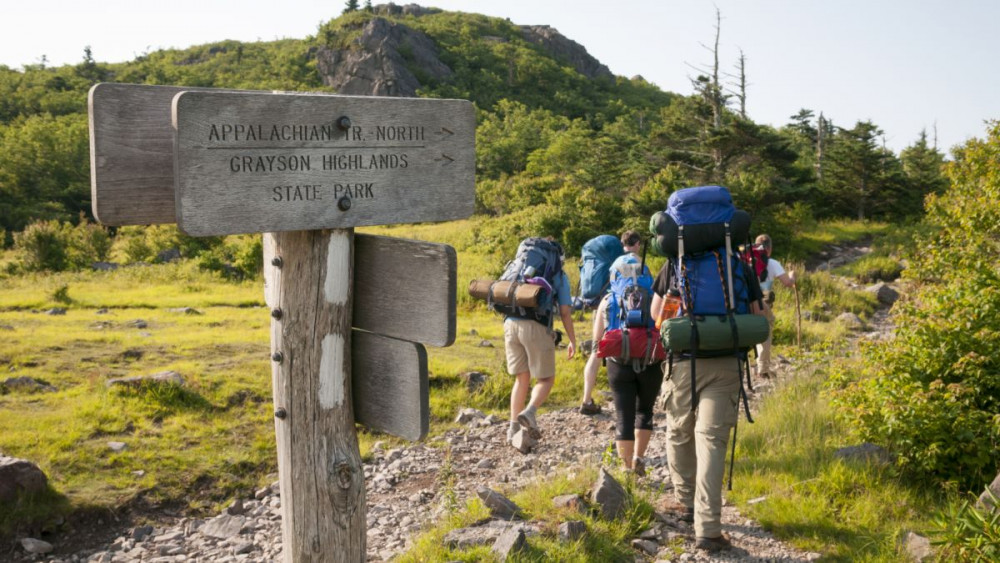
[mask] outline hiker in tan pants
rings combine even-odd
[[[674,482],[676,500],[686,507],[695,509],[686,515],[693,518],[696,538],[718,538],[722,536],[721,522],[722,490],[729,434],[737,419],[740,383],[737,361],[733,356],[719,358],[696,358],[696,380],[699,400],[697,411],[691,409],[691,395],[690,360],[675,361],[670,379],[665,384],[664,406],[668,413],[667,455]]]
[[[675,357],[663,387],[663,403],[667,416],[667,456],[674,486],[674,496],[680,505],[674,509],[681,511],[680,519],[694,524],[697,549],[712,551],[728,549],[732,545],[722,532],[721,519],[723,477],[725,472],[725,460],[729,433],[737,421],[740,384],[740,371],[737,359],[731,352],[721,357],[695,357],[697,408],[692,410],[691,359],[686,355]],[[746,278],[750,312],[766,316],[768,309],[756,278],[752,273]],[[660,271],[654,284],[653,310],[657,308],[671,286],[672,271],[668,262]]]

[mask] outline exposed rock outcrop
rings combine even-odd
[[[547,52],[557,59],[570,65],[581,74],[589,78],[613,78],[612,74],[608,67],[589,54],[583,46],[559,33],[556,29],[546,25],[525,25],[520,26],[523,38],[530,43],[540,46]]]
[[[348,49],[332,49],[324,46],[317,51],[317,68],[325,85],[334,88],[339,94],[414,97],[421,84],[413,71],[417,70],[421,75],[434,80],[445,80],[453,74],[451,69],[440,60],[436,46],[426,34],[401,24],[394,23],[382,18],[374,18],[365,24],[358,38],[354,40]]]

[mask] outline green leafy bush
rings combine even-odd
[[[185,258],[193,258],[221,244],[222,237],[191,237],[184,234],[174,225],[155,225],[151,226],[128,226],[120,228],[115,239],[112,253],[118,261],[128,264],[135,263],[151,263],[157,261],[157,257],[163,252],[175,249]]]
[[[224,278],[240,280],[258,278],[263,272],[263,256],[262,235],[238,235],[226,237],[222,243],[214,246],[209,250],[201,253],[198,257],[198,265],[200,269],[220,273]]]
[[[860,438],[887,446],[897,454],[898,465],[910,474],[936,485],[947,481],[964,490],[976,489],[993,477],[1000,462],[1000,369],[1000,271],[996,266],[1000,247],[1000,147],[1000,124],[992,123],[987,141],[973,140],[958,151],[948,170],[952,185],[942,196],[930,195],[927,200],[927,235],[923,235],[908,258],[910,265],[903,275],[917,293],[894,309],[898,335],[891,344],[867,347],[863,379],[856,381],[846,373],[835,379],[835,401]]]
[[[977,509],[974,499],[964,501],[958,506],[937,516],[934,521],[936,526],[934,544],[940,546],[942,560],[985,562],[992,562],[1000,560],[1000,510]],[[1000,500],[990,492],[994,507],[1000,504]]]
[[[90,267],[94,262],[106,259],[111,247],[111,239],[106,230],[83,219],[77,226],[55,220],[45,221],[37,221],[28,225],[24,231],[14,234],[14,246],[20,268],[26,271],[52,271],[77,270]]]
[[[66,225],[56,220],[50,221],[40,221],[29,224],[24,231],[14,234],[14,247],[18,255],[20,267],[27,271],[61,271],[67,268],[67,250],[69,239],[68,229]]]

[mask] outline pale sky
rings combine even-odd
[[[945,150],[972,137],[985,137],[984,119],[1000,119],[1000,61],[995,44],[1000,17],[1000,2],[988,0],[652,0],[425,0],[422,5],[509,18],[515,24],[548,24],[580,44],[616,74],[629,77],[638,74],[665,90],[689,95],[693,66],[705,66],[712,58],[702,45],[712,44],[716,7],[723,13],[719,66],[732,73],[741,48],[747,59],[749,117],[779,127],[801,108],[822,112],[837,125],[849,127],[859,120],[870,119],[884,130],[888,146],[897,152],[914,141],[924,128],[931,139],[936,125],[938,147]],[[119,62],[162,47],[184,47],[227,39],[248,41],[306,37],[315,33],[319,24],[341,14],[345,1],[287,0],[178,0],[154,2],[139,0],[103,0],[91,2],[61,0],[3,1],[0,25],[0,63],[15,68],[38,62],[44,54],[51,65],[80,62],[87,44],[98,61]]]

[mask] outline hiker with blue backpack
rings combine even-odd
[[[722,490],[729,432],[735,433],[741,401],[751,422],[743,379],[749,372],[747,350],[766,339],[769,332],[763,295],[756,275],[740,258],[737,244],[749,240],[749,215],[735,208],[728,190],[720,185],[681,189],[670,196],[666,212],[656,213],[649,224],[654,236],[652,248],[668,258],[655,280],[652,308],[659,315],[662,306],[679,300],[676,315],[662,321],[660,335],[669,351],[663,395],[668,427],[667,455],[680,519],[693,523],[698,550],[717,551],[732,547],[721,528]]]
[[[605,360],[616,413],[616,450],[625,467],[640,476],[645,474],[645,455],[653,430],[653,411],[663,378],[662,363],[667,355],[655,329],[651,311],[653,278],[644,261],[633,253],[628,253],[616,260],[612,266],[610,290],[602,300],[595,315],[594,338],[597,343],[595,356]]]
[[[613,266],[625,256],[637,256],[641,246],[641,235],[633,230],[627,230],[621,236],[619,240],[610,235],[601,235],[587,242],[582,249],[580,272],[580,296],[575,298],[587,307],[599,305],[610,288]],[[600,405],[594,402],[592,397],[602,360],[597,356],[597,346],[592,346],[583,372],[584,382],[583,395],[579,412],[587,416],[599,414],[602,410]],[[604,332],[604,320],[601,314],[595,312],[592,338],[594,343],[599,341]],[[602,328],[598,331],[599,322]]]

